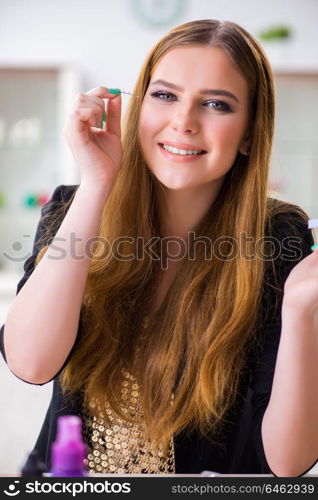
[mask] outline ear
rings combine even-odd
[[[239,152],[243,155],[248,156],[250,151],[251,139],[251,133],[252,132],[248,131],[245,136],[240,145]]]

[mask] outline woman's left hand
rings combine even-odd
[[[318,311],[318,248],[309,255],[299,262],[290,272],[284,286],[283,310],[293,311],[293,314],[304,318],[313,319]]]

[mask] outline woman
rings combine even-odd
[[[273,473],[279,476],[299,476],[313,466],[318,454],[317,424],[318,418],[316,313],[318,302],[318,255],[310,250],[313,240],[307,228],[307,216],[299,207],[268,198],[267,186],[274,118],[274,97],[271,67],[257,42],[242,27],[230,22],[203,20],[185,24],[170,31],[151,51],[139,75],[128,109],[122,143],[120,130],[121,98],[102,86],[78,96],[64,133],[82,174],[80,186],[59,186],[42,212],[32,255],[25,263],[25,274],[18,286],[18,294],[10,307],[3,332],[5,357],[12,372],[30,383],[42,384],[54,378],[53,398],[36,447],[49,467],[51,444],[55,437],[57,416],[64,414],[82,415],[88,449],[87,462],[90,472],[146,472],[195,473],[207,469],[225,473]],[[97,129],[105,108],[103,99],[107,99],[107,120],[105,129]]]

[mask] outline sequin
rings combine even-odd
[[[90,473],[110,473],[130,474],[147,473],[170,474],[175,472],[174,440],[171,438],[167,455],[165,454],[162,446],[156,447],[145,438],[140,399],[139,386],[134,376],[126,370],[123,370],[124,379],[121,383],[121,411],[125,414],[129,413],[135,419],[132,423],[118,417],[107,403],[104,412],[99,411],[98,418],[92,417],[88,407],[83,409],[83,430],[85,442],[87,443],[88,449],[86,462]],[[105,413],[109,419],[106,424]]]

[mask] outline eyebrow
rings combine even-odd
[[[213,94],[214,95],[225,96],[230,98],[234,100],[238,103],[240,103],[238,99],[234,94],[227,90],[221,89],[201,89],[198,94],[205,95],[209,95]],[[150,85],[160,84],[175,90],[180,91],[182,92],[184,89],[174,84],[161,79],[158,79],[151,83]]]

